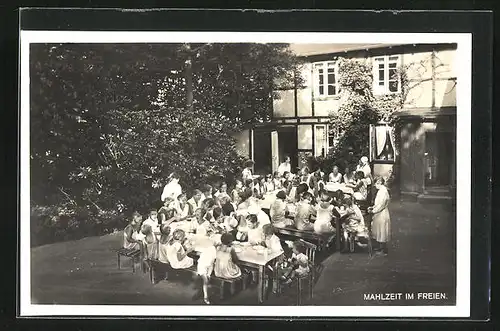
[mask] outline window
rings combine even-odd
[[[400,91],[400,78],[398,72],[399,56],[385,56],[383,57],[378,57],[374,59],[374,92],[377,94],[385,94],[396,93]]]
[[[329,151],[333,149],[338,143],[341,135],[341,133],[338,129],[330,128],[328,132],[328,147]]]
[[[323,62],[319,63],[314,63],[314,73],[315,95],[322,97],[330,96],[334,96],[339,93],[339,89],[337,84],[338,68],[337,64],[334,62]]]
[[[378,124],[370,126],[370,152],[371,160],[380,161],[394,161],[394,156],[395,152],[393,146],[394,144],[393,137],[391,134],[392,128],[386,124]]]
[[[327,126],[325,125],[315,125],[315,131],[314,135],[315,141],[315,147],[314,154],[315,158],[320,156],[325,157],[327,153],[328,144],[327,135],[327,130],[326,132]]]

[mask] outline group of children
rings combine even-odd
[[[301,251],[301,246],[296,242],[285,245],[274,233],[274,227],[293,226],[300,230],[308,230],[320,233],[335,233],[335,218],[343,218],[342,228],[348,233],[358,236],[367,236],[363,216],[357,202],[366,199],[369,180],[361,170],[353,174],[347,168],[345,175],[340,174],[336,166],[327,177],[320,169],[312,173],[305,167],[294,175],[286,171],[282,175],[278,172],[262,177],[244,175],[242,180],[237,180],[234,188],[229,193],[227,184],[223,182],[217,185],[206,185],[199,189],[194,190],[190,198],[181,190],[176,176],[171,181],[177,180],[174,184],[176,198],[171,194],[162,194],[163,206],[158,210],[151,210],[146,220],[142,221],[142,216],[135,212],[130,223],[124,230],[124,248],[142,248],[145,258],[155,258],[164,263],[169,263],[173,269],[191,268],[196,263],[189,254],[196,250],[189,237],[193,235],[211,238],[217,234],[221,237],[216,243],[197,252],[198,258],[196,265],[197,273],[202,281],[203,297],[205,302],[209,304],[208,291],[209,279],[212,273],[221,278],[235,278],[241,275],[237,255],[233,247],[233,242],[247,242],[252,245],[260,245],[271,251],[284,251],[288,262],[279,266],[290,271],[283,274],[283,280],[288,283],[293,277],[310,272],[307,257]],[[325,182],[344,183],[354,190],[354,196],[345,195],[341,190],[331,193],[325,191]],[[260,201],[271,192],[277,192],[275,201],[271,204],[269,215],[260,208]],[[294,210],[289,210],[290,203],[295,206]]]
[[[190,253],[197,250],[189,236],[214,238],[216,234],[220,235],[220,240],[216,241],[211,245],[198,249],[196,265],[197,273],[202,281],[202,291],[204,302],[209,304],[208,287],[210,276],[214,273],[217,277],[230,279],[241,276],[242,271],[237,264],[238,259],[232,244],[236,242],[247,242],[251,245],[261,245],[269,252],[284,252],[282,243],[275,233],[269,217],[260,207],[258,199],[254,197],[254,190],[236,186],[231,195],[227,193],[227,185],[223,183],[215,192],[208,185],[202,190],[195,190],[193,195],[189,200],[184,192],[180,194],[176,200],[166,198],[163,205],[159,210],[153,209],[144,221],[139,213],[135,212],[131,221],[124,231],[124,247],[142,249],[144,258],[157,259],[161,262],[169,264],[173,269],[183,269],[193,267],[195,263]],[[289,259],[298,265],[304,260],[302,256],[298,259],[290,254]],[[284,278],[285,282],[294,277],[295,273],[290,273]]]

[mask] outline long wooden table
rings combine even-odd
[[[265,295],[265,284],[264,279],[266,267],[270,265],[273,269],[274,278],[277,277],[277,271],[275,266],[284,253],[283,251],[275,252],[269,252],[266,248],[261,252],[256,250],[251,244],[235,242],[232,243],[238,259],[237,264],[243,266],[249,267],[258,271],[258,303],[263,303]],[[211,237],[191,235],[187,237],[192,243],[194,251],[198,253],[198,254],[208,247],[213,246],[215,243],[220,242],[220,235],[215,235]]]
[[[302,239],[307,241],[312,242],[318,246],[319,250],[323,250],[338,236],[334,233],[330,233],[320,234],[310,230],[299,230],[291,226],[281,227],[275,226],[274,229],[278,236],[284,239],[291,237],[295,239]],[[340,231],[337,228],[337,233]]]

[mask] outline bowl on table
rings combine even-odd
[[[243,250],[243,248],[241,247],[236,246],[235,248],[234,246],[234,251],[237,253],[241,253]]]

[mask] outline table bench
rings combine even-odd
[[[160,261],[156,259],[149,259],[145,261],[148,263],[149,267],[150,280],[153,285],[158,283],[156,275],[161,272],[162,274],[164,273],[162,280],[168,280],[168,275],[174,273],[179,276],[184,274],[193,277],[197,275],[196,264],[191,267],[183,269],[175,269],[171,267],[169,263],[165,263]],[[210,281],[218,287],[220,291],[220,299],[223,300],[224,298],[224,291],[227,284],[229,284],[229,287],[231,296],[235,294],[237,284],[241,284],[241,289],[245,291],[248,280],[248,274],[242,270],[242,276],[231,279],[220,278],[213,275],[210,277]],[[191,255],[195,257],[196,253]]]
[[[132,268],[134,274],[135,272],[135,265],[137,260],[141,261],[142,253],[140,249],[133,249],[123,248],[123,247],[116,250],[117,256],[117,261],[118,269],[121,269],[121,256],[131,259],[132,263]]]

